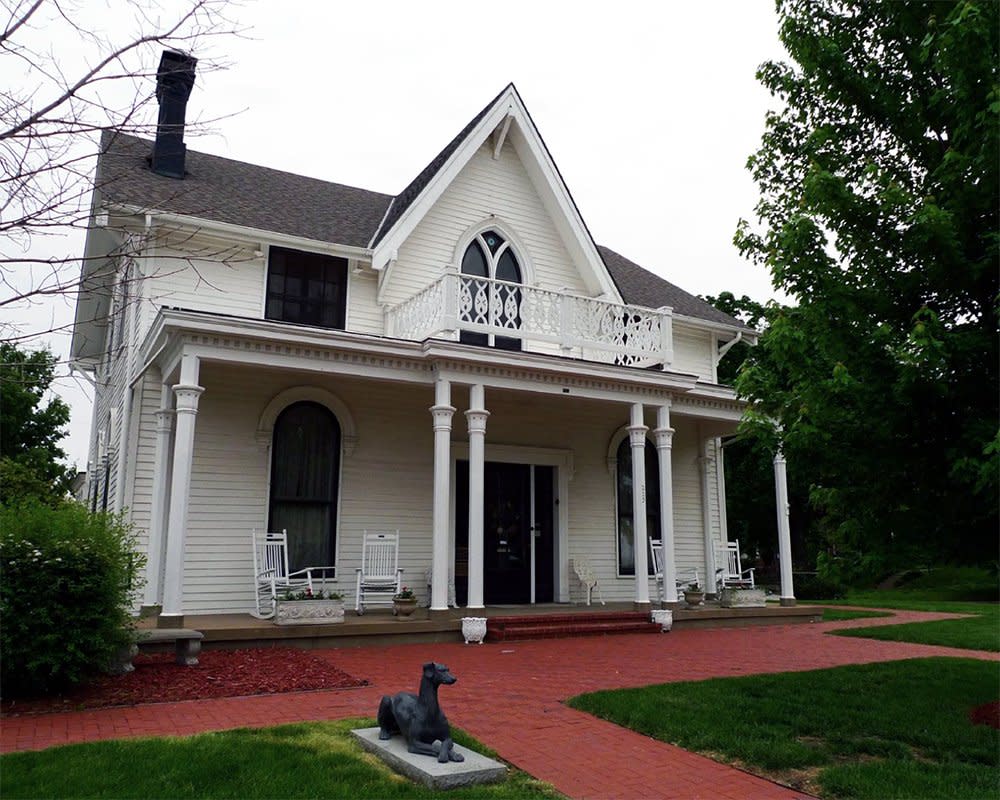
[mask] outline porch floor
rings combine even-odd
[[[462,608],[449,609],[447,615],[431,616],[426,608],[419,608],[409,617],[396,617],[387,609],[368,610],[363,616],[357,616],[351,608],[346,609],[344,622],[334,624],[278,625],[268,620],[259,620],[248,614],[221,614],[187,615],[184,625],[204,633],[203,645],[207,648],[231,648],[257,646],[332,647],[354,647],[409,642],[461,642],[461,618],[467,616],[498,617],[502,616],[555,615],[565,617],[568,626],[576,615],[610,613],[634,610],[633,604],[629,602],[585,605],[551,603],[531,605],[496,605],[473,611]],[[822,610],[815,607],[781,607],[771,604],[764,608],[721,608],[715,604],[708,603],[700,609],[674,609],[674,629],[803,623],[820,621]],[[140,620],[139,628],[155,628],[155,619]]]

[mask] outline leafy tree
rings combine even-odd
[[[47,350],[28,352],[8,343],[0,343],[0,502],[7,503],[28,495],[54,501],[64,496],[75,471],[61,462],[67,456],[58,444],[67,434],[66,427],[70,416],[69,407],[58,397],[45,398],[54,376],[56,358]]]
[[[793,62],[765,62],[757,77],[784,106],[768,115],[761,147],[748,162],[762,196],[756,208],[759,227],[741,220],[735,240],[741,252],[770,269],[775,287],[793,298],[793,306],[768,308],[768,328],[740,371],[736,388],[755,405],[747,425],[765,441],[781,436],[791,467],[808,481],[812,506],[823,515],[818,528],[840,564],[870,574],[919,554],[929,558],[996,558],[998,476],[998,136],[998,4],[994,1],[875,3],[852,0],[778,0],[781,38]]]

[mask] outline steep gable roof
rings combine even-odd
[[[316,179],[189,150],[186,159],[186,177],[182,180],[160,176],[149,169],[147,160],[152,148],[152,141],[106,131],[103,136],[97,176],[97,186],[106,202],[126,204],[148,210],[163,211],[327,242],[362,248],[366,246],[393,198],[389,195]]]
[[[375,234],[369,246],[375,246],[383,239],[385,235],[408,209],[428,184],[486,115],[505,92],[514,87],[509,84],[482,109],[393,200],[388,212]]]
[[[670,306],[676,314],[719,323],[728,327],[735,327],[751,330],[747,325],[715,308],[700,298],[687,292],[635,263],[609,248],[598,245],[599,250],[626,303],[656,308],[663,306]]]

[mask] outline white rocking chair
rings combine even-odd
[[[577,577],[587,590],[587,596],[586,605],[590,607],[592,600],[592,592],[596,588],[602,605],[606,605],[605,601],[601,592],[598,579],[595,572],[587,559],[581,557],[573,559],[573,568]]]
[[[392,533],[369,533],[365,530],[363,534],[361,567],[356,568],[356,599],[355,610],[358,615],[362,615],[369,606],[383,605],[389,607],[393,606],[393,596],[401,591],[403,570],[398,567],[399,531]]]
[[[335,571],[335,567],[309,567],[292,572],[289,568],[287,531],[258,533],[255,528],[252,533],[253,568],[254,572],[254,591],[256,610],[252,615],[260,619],[267,619],[274,616],[277,600],[280,593],[306,590],[315,591],[313,573],[322,573],[320,590],[325,586],[326,571]]]
[[[742,570],[738,539],[717,546],[715,551],[717,564],[716,574],[717,578],[717,587],[719,591],[726,588],[755,588],[754,569]]]
[[[660,603],[665,603],[663,576],[663,556],[662,539],[649,539],[650,554]],[[679,597],[683,590],[692,583],[699,584],[699,576],[697,568],[689,570],[679,571],[675,574],[675,585]]]

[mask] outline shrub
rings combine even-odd
[[[794,581],[794,591],[796,597],[806,600],[832,600],[846,597],[846,590],[844,586],[816,575],[802,575],[796,574]]]
[[[131,597],[143,560],[134,551],[134,535],[122,516],[103,513],[93,514],[80,504],[67,502],[52,508],[34,499],[16,506],[0,508],[0,653],[0,677],[5,695],[57,691],[76,684],[109,665],[118,650],[135,639],[130,616]]]

